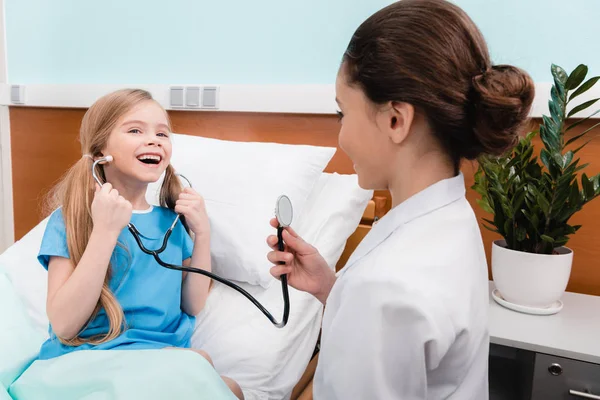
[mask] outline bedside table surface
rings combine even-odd
[[[567,292],[562,296],[563,308],[558,314],[547,316],[541,316],[525,314],[507,309],[496,303],[490,294],[495,287],[492,281],[489,281],[489,326],[491,343],[547,354],[600,364],[600,297]]]

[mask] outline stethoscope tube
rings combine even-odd
[[[169,269],[201,274],[221,283],[235,290],[243,295],[261,311],[271,322],[275,327],[280,328],[285,327],[288,321],[290,309],[289,293],[287,281],[287,275],[281,275],[280,280],[281,280],[284,305],[282,320],[279,323],[266,308],[248,292],[234,283],[211,272],[201,269],[192,267],[180,266],[167,263],[160,259],[159,254],[165,250],[173,230],[180,218],[180,214],[177,214],[175,220],[165,234],[161,247],[156,250],[147,249],[140,239],[139,232],[133,223],[128,223],[127,227],[141,250],[146,254],[153,256],[157,263],[163,267]],[[94,161],[92,168],[92,175],[100,187],[102,184],[96,173],[96,167],[98,163],[110,161],[105,157],[98,160]],[[278,244],[279,251],[284,251],[284,244],[282,234],[284,228],[280,226],[277,230]],[[191,188],[189,180],[184,175],[178,175],[187,181]],[[285,264],[281,262],[278,264]]]

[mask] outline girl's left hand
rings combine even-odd
[[[184,188],[176,202],[175,211],[176,212],[184,216],[191,231],[197,236],[208,235],[210,230],[209,219],[205,207],[205,203],[203,197],[197,193],[193,188]]]

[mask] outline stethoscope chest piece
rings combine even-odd
[[[293,209],[291,201],[286,195],[281,195],[277,200],[275,211],[275,215],[280,226],[285,228],[291,225],[293,217]]]

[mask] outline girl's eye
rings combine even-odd
[[[163,132],[159,133],[156,135],[163,137],[168,137],[170,136],[166,133],[161,133]]]
[[[344,115],[341,111],[336,111],[338,117],[338,121],[341,121],[343,119]]]
[[[129,133],[133,133],[137,134],[142,132],[138,129],[131,129],[130,128]]]

